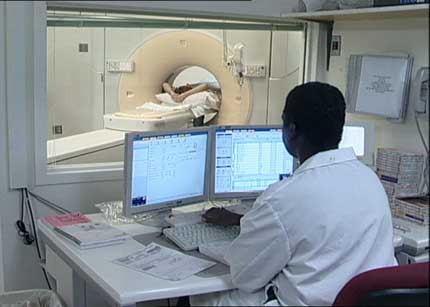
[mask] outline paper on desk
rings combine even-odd
[[[162,246],[155,243],[151,243],[143,249],[124,257],[116,259],[112,262],[144,273],[146,273],[162,279],[173,281],[177,281],[185,279],[195,274],[214,266],[216,263],[208,261],[198,258],[186,255],[177,251]]]

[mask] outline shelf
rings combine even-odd
[[[404,18],[429,17],[429,4],[412,4],[410,5],[405,5],[381,7],[377,7],[356,9],[340,10],[293,13],[289,13],[282,16],[286,18],[297,19],[309,21],[326,21],[349,20],[371,19],[394,18]]]

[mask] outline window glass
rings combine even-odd
[[[142,78],[143,74],[147,76],[155,73],[145,70],[148,61],[152,61],[152,57],[146,57],[144,52],[137,61],[135,56],[156,37],[166,33],[177,32],[179,45],[183,43],[179,33],[185,31],[191,31],[215,38],[222,44],[226,44],[230,57],[242,53],[243,64],[253,65],[254,75],[259,64],[264,66],[264,77],[250,76],[248,80],[252,91],[252,123],[264,123],[268,117],[258,110],[266,108],[269,88],[270,61],[274,59],[271,49],[273,42],[272,29],[266,25],[257,25],[255,29],[223,29],[223,23],[219,22],[219,29],[212,25],[209,29],[205,29],[206,25],[198,24],[195,29],[185,29],[172,26],[171,22],[178,22],[179,18],[161,18],[155,21],[148,20],[141,24],[138,15],[110,14],[101,13],[95,14],[76,12],[58,12],[48,11],[47,43],[47,86],[48,106],[47,141],[48,165],[54,167],[58,165],[106,163],[123,161],[123,140],[125,132],[135,130],[154,130],[168,128],[163,121],[167,106],[154,95],[148,97],[144,92],[152,84],[145,84],[142,80],[151,83],[151,79]],[[202,66],[190,64],[165,72],[165,83],[169,84],[174,90],[189,85],[189,90],[203,84],[208,86],[207,90],[217,95],[221,106],[223,102],[223,91],[215,73]],[[207,125],[216,123],[217,109],[210,117],[204,118],[203,122],[196,120],[191,112],[182,126]],[[287,51],[287,44],[278,43],[275,48],[284,58]],[[276,82],[271,85],[274,92],[284,91],[285,83]],[[289,87],[301,82],[298,69],[295,81],[288,80]],[[229,59],[220,52],[220,63],[226,65]],[[228,102],[240,104],[240,94],[238,94]],[[164,109],[155,111],[147,109],[156,105],[162,105]],[[162,82],[156,85],[160,93],[164,91]],[[303,32],[292,25],[291,33]],[[233,49],[239,44],[244,46],[242,51]],[[134,102],[133,106],[127,105],[127,99]],[[201,46],[201,52],[207,52],[205,46]],[[151,117],[147,117],[147,112],[152,112]],[[289,33],[287,29],[278,33]],[[160,51],[160,57],[166,54]],[[158,119],[161,124],[154,124]],[[297,43],[303,45],[304,40]],[[152,122],[146,126],[145,122]]]

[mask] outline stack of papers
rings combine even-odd
[[[90,223],[83,223],[72,225],[65,226],[61,227],[55,227],[54,230],[75,243],[82,249],[87,249],[106,246],[123,243],[129,238],[129,235],[122,231],[107,224],[101,223],[97,223],[94,222]]]
[[[398,121],[402,121],[406,116],[407,104],[409,97],[409,87],[413,62],[413,58],[409,56],[360,55],[351,55],[348,69],[346,99],[348,111],[352,112],[377,115],[390,119]]]
[[[74,213],[59,215],[52,215],[41,218],[43,222],[52,227],[60,227],[82,223],[86,223],[91,222],[91,220],[80,212],[72,212]]]
[[[420,189],[424,164],[424,155],[416,153],[404,152],[396,149],[384,148],[379,148],[377,154],[377,159],[376,163],[377,173],[387,193],[391,204],[394,205],[394,199],[397,197],[412,197],[420,195]]]
[[[423,225],[429,225],[429,196],[423,196],[425,197],[409,198],[395,199],[393,209],[393,215],[397,217],[417,223]]]
[[[151,243],[143,249],[124,257],[118,258],[112,262],[140,272],[149,274],[156,277],[167,280],[174,281],[182,280],[207,269],[215,265],[216,263],[208,261],[198,258],[186,255],[182,253],[169,248],[164,247],[155,243]]]

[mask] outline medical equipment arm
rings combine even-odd
[[[288,237],[278,216],[270,204],[265,201],[257,200],[253,207],[241,220],[241,231],[239,236],[233,242],[228,252],[224,257],[230,266],[230,270],[233,283],[238,289],[248,292],[254,292],[265,287],[287,264],[291,256],[291,254]]]

